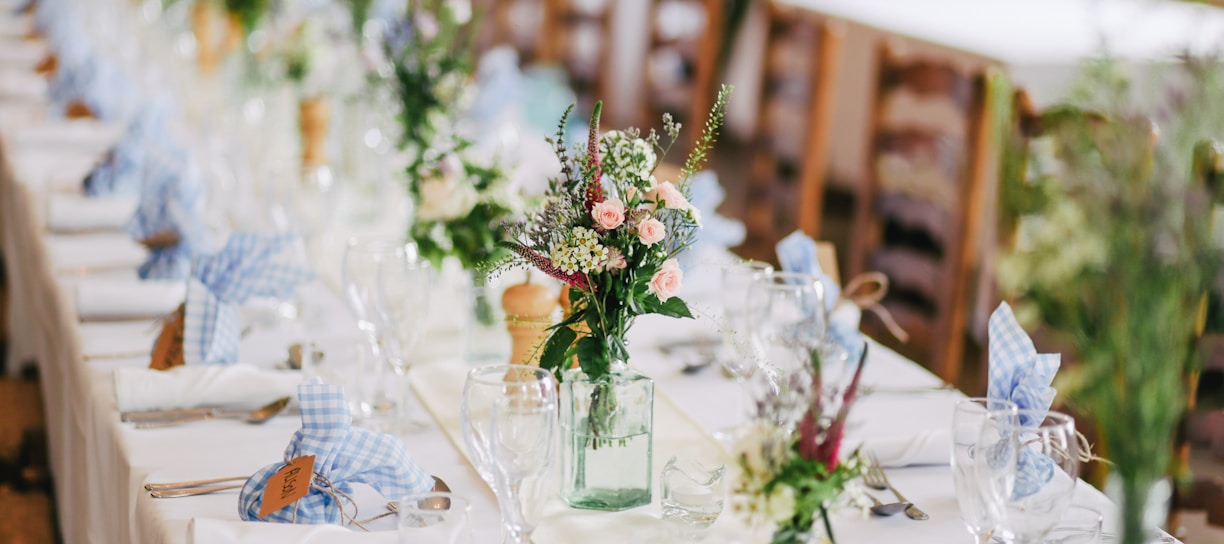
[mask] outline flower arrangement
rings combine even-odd
[[[468,142],[461,141],[451,149],[444,151],[431,150],[424,153],[409,189],[418,205],[410,232],[422,255],[436,267],[440,267],[442,259],[448,256],[455,256],[466,270],[475,270],[488,260],[503,260],[508,251],[498,245],[506,233],[496,227],[510,217],[521,212],[524,206],[523,198],[510,184],[505,174],[498,166],[480,164],[466,153],[470,146]]]
[[[613,362],[627,362],[628,355],[624,337],[635,316],[653,313],[676,317],[693,317],[684,301],[677,296],[684,277],[675,257],[692,244],[701,220],[697,211],[687,200],[687,179],[703,163],[722,123],[730,87],[725,85],[719,92],[701,138],[687,160],[678,181],[659,181],[652,175],[681,129],[667,114],[663,119],[669,142],[664,148],[653,129],[644,139],[636,128],[599,135],[600,102],[594,106],[586,148],[573,151],[565,147],[564,128],[572,107],[563,115],[555,138],[550,140],[562,165],[561,177],[551,180],[542,208],[529,215],[524,223],[510,226],[513,240],[501,243],[518,258],[512,262],[532,265],[570,287],[571,314],[553,329],[542,349],[541,366],[559,373],[574,354],[583,372],[593,380],[605,376]],[[586,324],[582,337],[570,325]]]
[[[1028,145],[1013,146],[1005,156],[1001,208],[1018,219],[1017,243],[999,264],[999,279],[1004,291],[1019,297],[1016,317],[1063,335],[1072,344],[1080,363],[1061,373],[1059,386],[1074,409],[1092,415],[1122,487],[1123,543],[1145,542],[1151,528],[1142,526],[1148,489],[1178,467],[1171,466],[1173,436],[1186,406],[1186,386],[1198,363],[1193,342],[1202,328],[1204,302],[1219,272],[1221,256],[1211,230],[1212,202],[1220,197],[1192,179],[1191,162],[1195,141],[1224,134],[1224,104],[1214,93],[1224,79],[1212,62],[1189,60],[1161,76],[1171,89],[1159,100],[1136,100],[1131,94],[1137,86],[1112,61],[1091,65],[1071,103],[1055,107],[1028,121],[1041,134]],[[1153,104],[1156,109],[1139,111],[1132,104]]]
[[[391,81],[400,104],[398,114],[402,130],[400,147],[417,153],[411,169],[415,170],[425,151],[432,147],[435,136],[441,131],[448,129],[447,125],[468,87],[472,66],[472,44],[476,31],[475,20],[467,13],[461,13],[454,8],[456,3],[446,0],[422,0],[411,4],[403,19],[389,29],[383,42],[384,54],[393,66]]]
[[[732,509],[754,524],[776,523],[772,544],[804,544],[810,541],[818,515],[822,523],[824,536],[830,543],[835,541],[828,510],[844,499],[862,509],[869,505],[856,481],[865,473],[866,466],[856,451],[843,461],[838,458],[848,413],[856,398],[858,385],[866,358],[865,350],[854,374],[844,391],[836,392],[821,388],[819,355],[813,354],[809,368],[810,388],[796,382],[793,387],[778,388],[785,391],[807,391],[807,406],[797,431],[777,422],[787,420],[790,401],[774,395],[758,400],[755,414],[747,430],[733,447],[737,471],[732,490]],[[803,374],[794,374],[790,380],[805,380]]]

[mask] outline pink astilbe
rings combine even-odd
[[[586,161],[583,170],[586,184],[585,209],[589,215],[594,206],[604,200],[604,193],[601,183],[601,177],[602,173],[599,152],[599,122],[602,109],[602,100],[595,104],[591,118]]]
[[[840,448],[849,411],[857,396],[857,391],[863,369],[865,365],[867,346],[864,350],[852,380],[844,393],[840,408],[833,421],[822,434],[818,421],[821,412],[820,403],[820,385],[818,377],[814,379],[817,398],[808,408],[799,427],[800,438],[798,446],[800,455],[805,459],[818,461],[824,464],[827,471],[831,472],[838,467]]]
[[[576,289],[585,291],[590,288],[588,278],[582,273],[567,273],[558,267],[546,257],[520,244],[515,243],[505,246],[542,272]]]

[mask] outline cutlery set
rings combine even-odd
[[[229,477],[181,482],[154,484],[145,484],[144,488],[155,498],[172,498],[199,495],[243,487],[249,476]],[[211,485],[240,480],[243,483],[219,485]]]
[[[193,408],[128,412],[121,413],[121,421],[135,423],[135,429],[151,429],[169,427],[213,419],[240,419],[252,424],[259,424],[267,421],[284,411],[291,399],[286,395],[254,410],[228,410],[217,408]]]

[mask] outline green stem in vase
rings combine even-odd
[[[836,542],[829,518],[829,514],[825,505],[821,504],[819,508],[827,537],[831,544],[836,544]]]

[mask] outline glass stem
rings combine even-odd
[[[532,531],[523,514],[521,502],[521,480],[509,483],[505,488],[506,494],[503,500],[499,501],[506,530],[505,544],[525,544],[530,542],[530,535]]]

